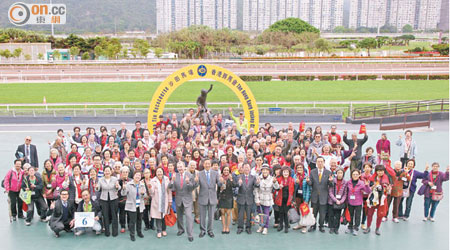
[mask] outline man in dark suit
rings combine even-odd
[[[39,165],[37,151],[36,146],[31,144],[31,136],[27,136],[25,139],[25,143],[21,145],[19,145],[17,149],[15,154],[16,158],[22,160],[23,163],[28,163],[32,166],[38,169]]]
[[[211,159],[206,159],[203,163],[204,169],[199,173],[198,178],[199,187],[198,202],[200,210],[200,229],[201,231],[199,235],[200,238],[204,237],[207,230],[209,236],[213,239],[214,235],[212,228],[213,216],[218,202],[217,197],[217,186],[221,187],[222,183],[219,178],[219,173],[216,171],[211,169]],[[206,229],[206,215],[208,212],[208,225]]]
[[[75,208],[73,202],[69,201],[69,194],[68,190],[62,190],[60,194],[60,198],[56,202],[52,202],[50,208],[53,209],[53,212],[49,222],[50,229],[55,232],[55,237],[60,237],[59,233],[62,231],[70,232],[74,225],[74,218]]]
[[[177,236],[181,236],[185,231],[183,217],[186,213],[186,219],[188,240],[191,242],[193,241],[192,231],[193,233],[193,219],[192,214],[193,204],[192,191],[199,185],[195,181],[194,176],[185,170],[185,165],[183,161],[179,161],[177,164],[177,168],[178,172],[169,184],[169,188],[176,192],[175,201],[176,205],[177,217],[177,223],[178,231]]]
[[[244,226],[244,213],[246,217],[245,225],[247,234],[251,234],[251,222],[250,224],[251,215],[250,215],[252,207],[254,203],[254,196],[253,192],[254,188],[259,186],[259,180],[254,176],[250,175],[250,165],[246,162],[243,167],[244,169],[243,173],[238,176],[234,179],[233,187],[237,187],[238,192],[237,196],[238,212],[238,227],[237,234],[242,233]]]
[[[325,161],[323,157],[319,156],[316,161],[316,168],[311,171],[310,177],[307,177],[306,182],[310,185],[312,189],[311,196],[311,202],[313,210],[314,215],[317,223],[317,216],[319,212],[319,232],[325,232],[323,227],[327,209],[328,196],[329,186],[331,183],[333,177],[330,171],[324,168]],[[316,224],[309,229],[310,232],[316,230]]]

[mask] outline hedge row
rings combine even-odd
[[[341,77],[344,80],[375,80],[379,77],[376,75],[343,75],[341,76],[317,76],[317,80],[324,81],[336,80]],[[450,75],[406,75],[406,79],[411,80],[448,80]],[[283,81],[287,80],[288,81],[312,81],[316,79],[316,76],[311,75],[297,76],[282,76],[279,76],[279,79]],[[273,76],[241,76],[240,78],[244,81],[271,81]],[[382,80],[401,80],[405,79],[405,75],[382,75]]]
[[[280,80],[295,81],[313,81],[315,78],[315,76],[310,76],[307,75],[303,76],[279,76]]]
[[[272,76],[240,76],[240,78],[244,81],[270,81],[272,80]]]

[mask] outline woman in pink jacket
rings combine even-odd
[[[167,215],[172,204],[172,193],[168,186],[170,182],[168,177],[164,175],[164,172],[162,168],[158,168],[156,171],[156,175],[151,181],[149,185],[150,192],[151,198],[152,196],[150,213],[152,218],[156,219],[157,233],[157,237],[161,239],[161,236],[167,236],[165,223],[164,216]]]
[[[358,169],[354,169],[351,173],[351,180],[347,182],[347,200],[350,217],[348,228],[345,233],[350,233],[357,237],[358,234],[357,232],[360,225],[361,215],[363,200],[363,192],[368,193],[370,192],[369,182],[367,179],[364,183],[360,178],[360,172]]]

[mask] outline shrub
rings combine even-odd
[[[377,79],[377,75],[358,75],[358,80],[375,80]]]
[[[319,76],[318,78],[320,79],[318,80],[325,81],[335,80],[335,77],[333,76]]]
[[[315,76],[311,76],[305,75],[307,76],[279,76],[280,80],[297,81],[311,81],[315,79]]]
[[[240,78],[244,81],[270,81],[272,80],[272,76],[240,76]]]
[[[403,75],[384,75],[382,76],[383,80],[400,80],[405,79],[405,76]]]
[[[412,80],[427,80],[427,75],[407,75],[407,79]]]
[[[431,80],[447,80],[449,79],[449,75],[430,75],[429,78]]]

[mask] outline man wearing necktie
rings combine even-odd
[[[38,158],[36,147],[35,145],[31,144],[32,138],[31,140],[31,136],[27,136],[25,139],[25,143],[21,145],[19,145],[17,149],[15,154],[16,158],[21,160],[24,163],[31,163],[29,164],[37,169],[39,167]]]
[[[192,193],[194,189],[198,186],[198,182],[195,181],[194,175],[186,171],[184,162],[180,161],[177,164],[177,168],[178,172],[169,185],[169,188],[175,191],[176,193],[175,199],[177,215],[177,223],[178,231],[177,236],[181,236],[185,231],[183,216],[186,215],[186,219],[188,240],[191,242],[193,241],[193,219],[192,215],[193,207],[193,202]]]
[[[200,210],[200,231],[199,237],[202,238],[208,231],[208,235],[212,238],[214,237],[214,232],[213,234],[212,227],[213,217],[217,203],[218,203],[217,196],[217,186],[221,188],[223,181],[220,181],[219,174],[216,170],[211,170],[211,160],[207,159],[203,161],[204,170],[199,173],[198,181],[199,189],[198,201]],[[206,228],[206,215],[208,212],[208,224]]]
[[[259,186],[259,180],[254,176],[250,175],[250,166],[247,162],[243,166],[243,173],[238,176],[234,181],[233,186],[238,188],[237,200],[238,208],[238,229],[237,234],[242,234],[244,227],[244,213],[246,217],[245,225],[245,229],[248,234],[251,234],[251,225],[250,221],[251,217],[251,210],[254,203],[254,194],[253,192],[254,188]]]
[[[311,197],[311,202],[313,210],[314,216],[316,218],[316,222],[319,221],[319,232],[325,232],[323,227],[325,219],[327,208],[329,186],[333,183],[329,180],[332,176],[330,171],[324,168],[325,161],[323,157],[319,156],[316,160],[316,168],[312,170],[310,176],[306,180],[308,184],[312,188]],[[316,224],[309,229],[310,232],[316,230]],[[318,221],[317,218],[318,213],[320,215]]]
[[[54,209],[49,223],[49,225],[52,230],[57,238],[61,235],[58,234],[62,231],[70,232],[74,225],[74,216],[75,208],[72,201],[69,200],[69,194],[68,190],[62,190],[60,194],[60,198],[56,202],[52,202],[50,209]]]

